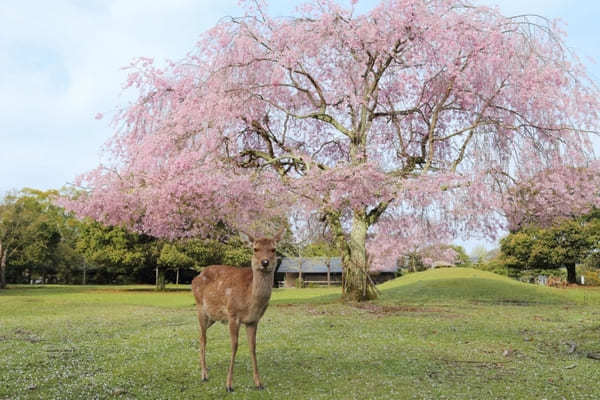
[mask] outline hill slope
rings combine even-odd
[[[442,303],[449,301],[458,301],[515,304],[558,304],[562,303],[591,304],[600,304],[600,291],[591,289],[555,289],[524,283],[502,276],[488,272],[469,268],[445,268],[409,274],[378,286],[382,293],[381,300],[385,302]]]

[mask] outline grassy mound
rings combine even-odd
[[[381,300],[385,302],[438,303],[454,302],[459,301],[504,304],[558,304],[562,303],[581,304],[600,304],[600,291],[585,289],[557,289],[519,282],[515,280],[489,272],[468,268],[446,268],[415,273],[387,282],[379,286],[382,293]]]

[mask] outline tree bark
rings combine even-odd
[[[354,301],[363,301],[373,299],[377,297],[377,290],[369,275],[369,262],[366,250],[366,240],[368,225],[364,213],[355,211],[353,219],[349,242],[346,247],[346,251],[342,258],[344,272],[343,291],[343,296],[345,300]]]
[[[6,286],[6,262],[8,250],[2,245],[2,242],[0,242],[0,289],[4,289]]]
[[[569,265],[565,268],[567,268],[567,279],[568,283],[577,283],[576,274],[576,269],[575,265]]]
[[[158,268],[157,266],[156,271],[156,288],[154,288],[158,291],[164,291],[165,289],[165,270],[162,268]]]

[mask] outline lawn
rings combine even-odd
[[[206,398],[347,399],[600,399],[600,361],[588,358],[588,353],[600,353],[600,291],[585,289],[549,289],[519,283],[496,275],[470,269],[445,269],[414,274],[380,285],[380,300],[359,304],[339,303],[339,289],[277,289],[259,327],[257,351],[265,391],[254,390],[245,334],[241,334],[234,381],[235,393],[225,394],[225,378],[230,353],[228,330],[218,323],[209,330],[207,358],[210,381],[201,383],[197,351],[197,325],[192,296],[184,285],[159,294],[144,286],[14,286],[0,293],[0,399],[202,399]]]

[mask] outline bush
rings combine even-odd
[[[521,281],[531,283],[535,283],[537,277],[541,275],[544,276],[556,278],[563,280],[567,280],[567,271],[563,268],[558,269],[528,269],[520,271],[518,279]]]
[[[509,269],[505,263],[500,259],[495,259],[490,260],[476,263],[472,266],[477,269],[494,273],[505,276],[509,276]]]
[[[584,285],[587,286],[600,286],[600,272],[588,271],[582,274],[584,278]]]
[[[588,265],[579,265],[577,268],[577,272],[578,276],[582,276],[584,279],[584,286],[600,286],[600,269],[592,267]]]

